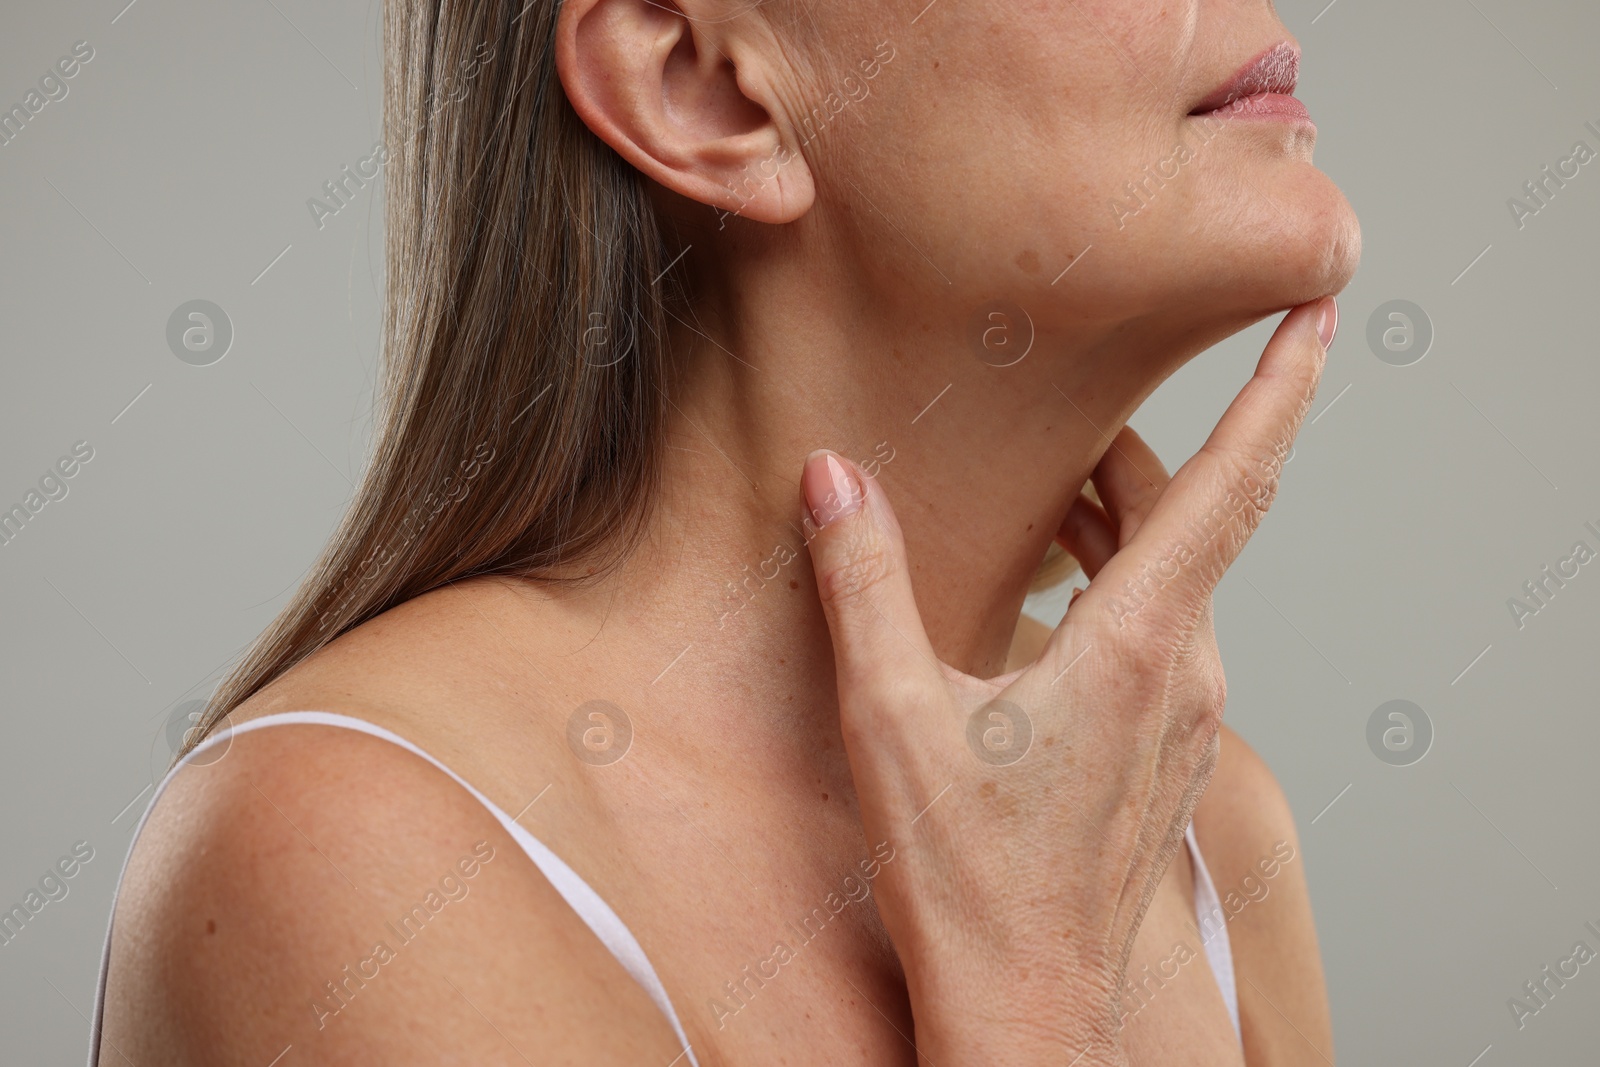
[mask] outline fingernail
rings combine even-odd
[[[819,528],[859,511],[864,499],[864,492],[854,473],[832,452],[820,450],[808,456],[803,470],[802,487],[811,521]]]
[[[1317,330],[1322,345],[1325,350],[1330,348],[1336,334],[1339,318],[1338,305],[1335,297],[1330,296],[1323,299],[1318,311]]]

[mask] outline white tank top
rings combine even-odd
[[[350,729],[389,741],[420,757],[451,777],[483,805],[497,820],[552,885],[652,999],[674,1029],[682,1050],[676,1063],[686,1061],[689,1067],[700,1067],[679,1018],[655,970],[632,932],[604,899],[562,859],[463,778],[434,757],[393,732],[359,718],[326,712],[300,711],[266,715],[213,734],[183,757],[163,778],[139,822],[129,846],[130,856],[146,821],[177,769],[194,757],[227,741],[233,735],[276,725],[313,724]],[[1195,903],[1205,954],[1226,1003],[1237,1035],[1239,1028],[1236,987],[1224,913],[1199,849],[1191,822],[1185,835],[1195,871]],[[89,1067],[98,1067],[104,998],[111,943],[111,925],[109,921],[92,1018]],[[128,864],[125,858],[111,908],[114,920],[116,900]]]

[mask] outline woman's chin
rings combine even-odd
[[[1309,164],[1295,165],[1274,188],[1270,219],[1263,218],[1264,228],[1257,242],[1259,250],[1274,264],[1280,276],[1275,281],[1287,298],[1286,307],[1342,291],[1353,277],[1359,265],[1362,243],[1359,221],[1346,197],[1327,175]]]
[[[1227,233],[1217,234],[1211,269],[1199,287],[1221,308],[1231,307],[1256,318],[1344,290],[1359,266],[1362,244],[1359,222],[1346,198],[1321,171],[1312,171],[1307,182],[1277,185],[1273,203],[1264,203],[1249,227],[1235,214],[1236,225]]]

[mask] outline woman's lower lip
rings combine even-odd
[[[1228,104],[1210,111],[1200,113],[1191,117],[1250,118],[1259,118],[1310,123],[1309,111],[1300,100],[1292,96],[1274,93],[1259,93],[1239,98]]]

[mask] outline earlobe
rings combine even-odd
[[[695,0],[566,0],[557,23],[556,59],[559,76],[574,110],[591,130],[642,173],[673,192],[731,214],[769,223],[791,222],[805,213],[814,198],[813,178],[788,129],[773,117],[783,111],[763,95],[774,79],[764,77],[763,61],[782,61],[769,37],[761,36],[754,11],[736,20],[697,19]]]

